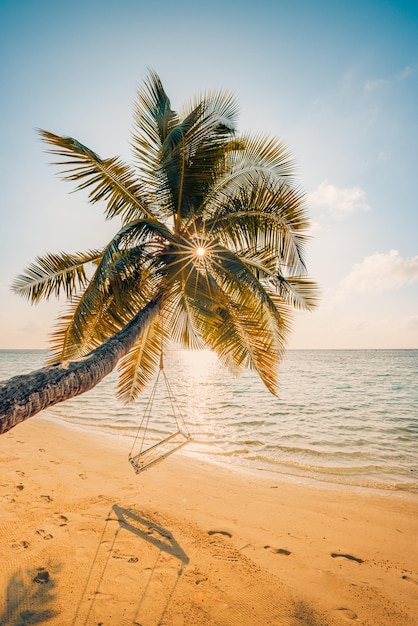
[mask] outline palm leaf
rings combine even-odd
[[[13,291],[35,303],[43,298],[47,299],[52,295],[59,296],[63,291],[67,297],[71,297],[78,289],[86,286],[88,280],[85,270],[85,265],[99,260],[104,252],[93,250],[85,253],[68,254],[63,252],[56,254],[48,254],[43,257],[37,257],[34,263],[28,266],[24,273],[17,276],[11,287]]]
[[[241,189],[238,195],[231,195],[228,202],[220,205],[216,204],[213,208],[214,216],[206,221],[205,226],[208,233],[219,238],[224,244],[233,249],[245,251],[252,249],[269,253],[274,251],[282,266],[287,266],[295,273],[302,273],[306,270],[303,258],[304,245],[307,239],[306,230],[308,226],[304,211],[304,196],[298,190],[290,189],[287,184],[280,183],[276,189],[268,185],[255,185],[251,188]]]
[[[189,100],[180,111],[181,118],[184,119],[193,111],[199,107],[203,108],[206,117],[210,119],[216,119],[216,126],[219,127],[223,126],[233,131],[236,125],[238,112],[238,105],[234,94],[227,90],[208,90],[196,95]]]
[[[288,276],[285,278],[279,278],[280,285],[277,289],[277,279],[274,283],[270,293],[271,299],[277,304],[278,300],[296,309],[313,310],[318,304],[319,297],[317,284],[313,280],[306,276]],[[269,284],[266,288],[268,291]]]
[[[294,174],[295,164],[286,146],[276,138],[260,134],[255,136],[245,135],[240,137],[236,144],[236,149],[226,151],[225,156],[224,172],[205,200],[205,206],[209,206],[216,202],[219,206],[229,202],[231,195],[235,197],[245,188],[252,188],[261,185],[270,185],[274,186],[285,181],[290,185]]]
[[[59,318],[59,322],[51,338],[52,361],[77,357],[87,353],[120,329],[105,315],[111,301],[112,294],[109,290],[109,286],[114,278],[115,271],[114,266],[121,254],[118,247],[119,239],[118,234],[111,241],[102,253],[99,259],[94,272],[83,293],[79,296],[72,298],[73,303],[69,310]]]
[[[165,331],[161,322],[161,316],[148,325],[137,342],[132,350],[120,361],[119,368],[118,397],[126,403],[132,402],[141,392],[151,380],[160,364],[161,353],[165,342]]]
[[[291,306],[297,309],[303,309],[310,310],[316,306],[318,299],[318,292],[316,283],[308,277],[304,275],[291,276],[281,274],[278,270],[278,262],[276,254],[270,254],[269,258],[264,250],[261,256],[257,250],[254,254],[246,253],[245,255],[241,252],[240,257],[245,265],[268,293],[276,293],[282,301]]]
[[[223,295],[223,304],[219,310],[222,321],[218,326],[204,326],[202,330],[205,342],[215,351],[222,362],[229,368],[231,361],[240,369],[249,367],[254,369],[258,372],[264,383],[273,394],[277,394],[277,367],[282,354],[282,348],[274,331],[270,326],[270,320],[261,306],[256,306],[256,299],[248,294],[238,290],[232,295],[230,289],[224,291],[220,286],[220,290]]]
[[[53,164],[66,167],[62,174],[64,179],[74,181],[81,181],[76,189],[78,190],[90,188],[89,199],[92,203],[102,200],[107,202],[106,217],[109,219],[117,215],[121,216],[125,221],[143,216],[154,218],[149,208],[145,188],[136,180],[133,170],[116,157],[103,160],[95,153],[73,138],[59,136],[44,130],[38,129],[42,138],[47,144],[55,146],[48,152],[66,159]]]
[[[167,133],[154,160],[154,191],[166,199],[164,205],[171,205],[173,215],[185,217],[200,204],[193,200],[194,193],[200,199],[207,183],[213,181],[213,175],[216,170],[215,166],[223,156],[220,147],[228,141],[233,130],[235,104],[231,95],[226,92],[213,93],[193,102],[193,106],[185,110],[185,114]],[[194,191],[190,188],[193,183]]]
[[[114,325],[110,325],[105,311],[110,304],[110,298],[105,299],[101,291],[97,291],[95,301],[90,297],[88,306],[81,296],[74,297],[64,312],[59,317],[56,325],[50,337],[50,355],[47,362],[51,364],[62,360],[77,359],[87,354],[120,329]]]
[[[290,183],[294,177],[295,165],[295,161],[291,156],[290,152],[285,144],[277,138],[267,134],[258,133],[260,134],[244,134],[240,136],[240,143],[246,148],[228,153],[230,165],[236,172],[250,170],[262,172],[268,177],[272,175],[279,180],[287,179]]]
[[[200,349],[204,347],[200,329],[203,324],[208,325],[210,319],[212,324],[217,315],[216,311],[217,303],[213,298],[203,275],[195,271],[188,274],[183,273],[181,279],[177,281],[173,287],[169,297],[163,308],[169,312],[167,316],[171,330],[170,336],[173,341],[191,349]]]
[[[187,136],[194,127],[200,127],[197,123],[200,117],[201,111],[199,106],[196,110],[192,111],[186,119],[176,125],[167,136],[161,148],[161,168],[164,172],[165,176],[162,180],[166,182],[166,186],[165,190],[170,196],[173,215],[179,219],[181,212],[186,163],[190,158],[190,138]]]
[[[223,284],[223,288],[227,293],[232,292],[250,293],[256,298],[256,302],[260,302],[267,307],[273,317],[280,318],[279,313],[275,304],[271,299],[269,294],[266,290],[263,285],[245,263],[245,259],[243,259],[227,249],[217,246],[214,250],[210,270],[215,282]]]
[[[170,101],[157,74],[151,71],[138,92],[134,113],[134,129],[132,135],[132,148],[140,169],[147,183],[153,186],[155,181],[156,172],[160,170],[160,150],[168,135],[177,124],[179,120],[178,115],[172,110]]]

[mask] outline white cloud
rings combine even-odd
[[[391,157],[391,155],[390,151],[380,151],[378,155],[378,157],[379,161],[384,162],[388,161]]]
[[[365,81],[364,86],[364,90],[367,91],[373,91],[382,87],[383,87],[388,84],[389,81],[385,79],[372,79],[374,80],[369,80]]]
[[[397,81],[402,81],[408,78],[413,72],[413,68],[407,64],[400,72],[387,78],[383,78],[369,79],[363,82],[363,88],[365,92],[371,92],[379,89],[384,87]]]
[[[366,201],[366,195],[363,189],[359,187],[347,188],[339,188],[327,181],[323,181],[318,186],[315,191],[308,195],[308,202],[312,207],[325,208],[329,210],[332,216],[336,219],[341,220],[358,210],[367,211],[371,209],[370,205]]]
[[[418,256],[408,259],[403,259],[397,250],[391,250],[388,254],[376,253],[365,258],[361,263],[354,265],[353,269],[342,282],[339,290],[339,294],[349,291],[365,292],[376,293],[388,290],[398,289],[404,285],[418,282]]]
[[[399,80],[403,80],[410,76],[412,72],[412,68],[408,65],[406,66],[405,66],[398,76]]]

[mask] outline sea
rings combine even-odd
[[[254,470],[301,481],[309,481],[384,490],[418,493],[418,350],[289,350],[279,368],[279,396],[275,397],[266,389],[255,372],[247,371],[236,377],[225,369],[210,351],[187,351],[172,348],[164,356],[164,377],[160,377],[157,384],[151,383],[134,403],[126,405],[116,398],[117,373],[113,372],[91,391],[48,409],[48,417],[73,428],[105,434],[120,439],[128,452],[136,445],[141,421],[148,420],[147,438],[156,443],[176,430],[175,419],[183,421],[192,439],[179,453],[188,456],[191,462],[196,458],[245,470]],[[40,350],[0,350],[0,380],[31,371],[44,365],[48,352]],[[166,379],[170,390],[167,394]]]

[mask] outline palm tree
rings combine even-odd
[[[136,166],[125,165],[118,157],[103,159],[76,140],[40,130],[40,135],[56,158],[64,179],[77,182],[77,189],[87,189],[90,202],[104,201],[106,219],[119,218],[121,227],[105,248],[76,254],[58,253],[39,257],[14,282],[12,290],[34,302],[65,294],[70,306],[59,319],[51,341],[51,365],[26,376],[15,377],[0,387],[0,433],[44,408],[92,388],[120,362],[119,397],[126,402],[132,401],[150,380],[158,366],[161,351],[170,340],[191,348],[207,347],[213,350],[224,364],[235,371],[250,367],[256,370],[272,394],[277,392],[277,368],[285,349],[293,309],[314,307],[317,285],[307,277],[303,254],[308,225],[303,194],[293,179],[294,165],[285,146],[278,139],[263,135],[237,135],[235,128],[237,109],[234,97],[226,91],[209,91],[190,101],[179,114],[173,110],[158,76],[152,71],[138,92],[131,143]]]

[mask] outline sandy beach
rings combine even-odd
[[[147,472],[136,476],[127,460],[127,442],[70,430],[42,416],[28,420],[0,438],[0,502],[0,625],[5,626],[30,624],[71,625],[218,625],[300,625],[319,626],[353,624],[372,626],[414,626],[418,613],[418,497],[411,494],[343,488],[292,481],[259,472],[244,472],[205,463],[177,453]]]

